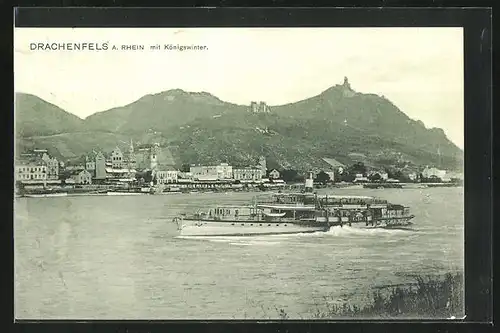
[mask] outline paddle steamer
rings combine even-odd
[[[348,226],[360,228],[390,228],[407,229],[411,227],[414,216],[406,206],[390,203],[386,200],[365,196],[337,196],[319,195],[311,193],[280,193],[267,196],[261,196],[255,197],[251,205],[233,206],[218,206],[197,211],[196,213],[189,215],[184,214],[173,219],[181,235],[188,236],[242,236],[322,232],[328,231],[332,226]]]

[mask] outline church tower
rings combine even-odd
[[[158,164],[158,155],[160,151],[159,144],[155,142],[151,148],[150,155],[150,168],[151,170],[155,170],[157,168]]]
[[[263,156],[262,155],[259,159],[259,167],[261,171],[261,178],[266,176],[267,171],[267,167],[266,158]]]
[[[130,145],[128,151],[128,168],[131,169],[135,169],[136,167],[136,162],[134,148],[133,144],[133,140],[131,138]]]
[[[131,138],[128,154],[129,152],[129,157],[133,155],[134,154],[134,150],[133,141]]]

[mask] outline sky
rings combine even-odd
[[[33,94],[82,118],[97,112],[131,103],[145,95],[175,89],[197,92],[206,91],[225,101],[240,104],[248,104],[252,101],[264,101],[271,106],[294,102],[317,95],[334,85],[341,84],[346,75],[354,91],[384,95],[412,119],[420,120],[428,127],[441,127],[451,141],[463,149],[464,121],[463,28],[191,28],[187,29],[159,28],[16,28],[14,34],[14,77],[15,91]],[[108,50],[78,51],[32,49],[31,43],[84,43],[109,44]],[[203,50],[180,51],[164,49],[166,44],[195,45],[205,46]],[[122,50],[121,45],[144,45],[144,50]],[[160,44],[161,50],[151,50],[149,46]]]

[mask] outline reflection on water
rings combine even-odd
[[[354,302],[363,302],[373,286],[406,282],[410,273],[439,274],[463,269],[463,190],[459,188],[435,188],[418,190],[387,189],[383,190],[351,189],[339,190],[340,194],[376,195],[388,200],[409,205],[416,216],[414,220],[416,231],[334,227],[326,233],[245,237],[180,237],[171,217],[190,208],[222,203],[226,204],[245,203],[253,196],[249,193],[176,195],[172,196],[92,197],[75,197],[16,199],[15,214],[15,309],[17,318],[72,319],[218,319],[276,317],[275,307],[286,309],[292,319],[307,314],[318,300],[327,295],[342,300],[347,298]]]

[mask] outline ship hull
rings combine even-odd
[[[148,193],[136,192],[112,192],[110,191],[106,193],[108,194],[106,195],[111,196],[123,196],[140,195],[144,195]]]
[[[360,229],[382,229],[405,230],[413,230],[413,223],[410,221],[413,217],[403,217],[399,218],[390,218],[377,221],[373,224],[369,223],[353,223],[349,226]]]
[[[271,223],[263,221],[261,222],[240,222],[240,221],[232,223],[228,222],[220,222],[188,220],[185,220],[181,222],[179,220],[180,228],[180,235],[185,236],[245,236],[268,235],[293,234],[320,232],[326,232],[329,228],[323,225],[318,226],[295,224],[290,222],[286,223]]]
[[[414,230],[412,224],[400,225],[384,225],[386,224],[378,225],[367,225],[358,223],[350,225],[352,228],[361,229],[377,229],[398,230]]]
[[[24,197],[31,198],[42,198],[59,197],[64,197],[68,195],[66,192],[62,192],[64,193],[56,193],[38,194],[28,194],[24,195]]]

